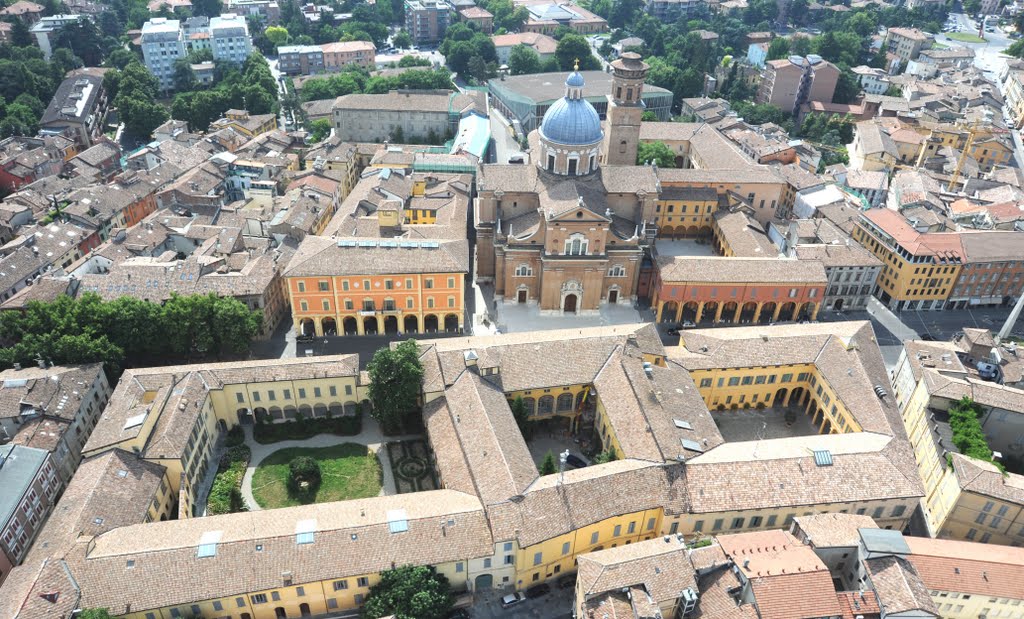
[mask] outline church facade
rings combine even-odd
[[[641,266],[655,240],[656,205],[661,189],[654,166],[635,166],[643,104],[640,97],[647,66],[637,54],[627,53],[612,64],[614,74],[606,132],[596,111],[583,97],[584,79],[577,71],[567,76],[565,96],[549,108],[539,129],[529,135],[531,161],[529,165],[494,164],[482,166],[478,174],[475,213],[477,240],[477,278],[494,283],[496,303],[538,304],[542,313],[596,313],[603,304],[632,304],[636,298]]]

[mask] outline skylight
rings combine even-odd
[[[200,558],[212,557],[216,555],[216,550],[217,544],[220,540],[222,535],[222,531],[211,531],[203,533],[198,546],[197,557]]]
[[[312,519],[298,521],[296,524],[296,543],[300,545],[305,544],[312,544],[314,541],[314,534],[316,530],[316,520]]]
[[[408,523],[406,511],[402,509],[397,510],[389,510],[386,515],[390,533],[396,533],[408,531]]]
[[[147,413],[142,413],[128,418],[125,422],[124,428],[125,430],[142,425],[146,418]]]

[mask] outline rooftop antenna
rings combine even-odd
[[[567,462],[570,451],[567,449],[559,454],[559,479],[558,483],[560,484],[564,483],[564,474]]]

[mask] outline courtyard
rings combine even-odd
[[[506,333],[529,331],[565,329],[639,323],[643,322],[640,312],[634,306],[619,304],[602,304],[599,309],[590,313],[573,313],[541,315],[540,307],[535,303],[497,302],[496,307],[496,323],[499,330]]]
[[[712,417],[726,442],[737,442],[816,435],[820,432],[814,425],[811,416],[804,414],[802,410],[796,407],[790,407],[792,423],[787,423],[786,416],[787,407],[778,406],[761,409],[752,408],[733,410],[711,411]]]
[[[538,422],[530,422],[534,427],[530,438],[526,441],[531,457],[538,469],[549,452],[553,454],[558,463],[559,454],[567,450],[570,454],[578,457],[589,463],[591,459],[585,455],[589,441],[569,432],[564,421],[560,423],[555,418]],[[572,470],[571,465],[566,470]]]
[[[395,480],[396,489],[399,494],[440,489],[437,477],[431,463],[431,458],[428,444],[422,438],[387,442],[387,454],[391,464],[391,471]]]
[[[714,245],[710,240],[699,239],[680,239],[674,240],[667,238],[657,238],[657,251],[659,256],[698,257],[713,257],[719,255],[715,252]]]
[[[317,448],[293,447],[277,450],[259,462],[253,474],[251,483],[253,497],[260,507],[267,509],[295,506],[310,502],[321,503],[379,496],[383,482],[383,469],[375,453],[366,446],[353,443],[343,443],[338,445]],[[288,491],[289,463],[299,456],[307,456],[315,460],[320,467],[322,481],[312,501],[305,501],[294,496]]]

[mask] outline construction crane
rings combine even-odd
[[[955,169],[947,187],[948,192],[953,190],[959,178],[963,166],[973,144],[978,126],[981,121],[973,121],[968,128],[968,135],[967,140],[962,150]]]

